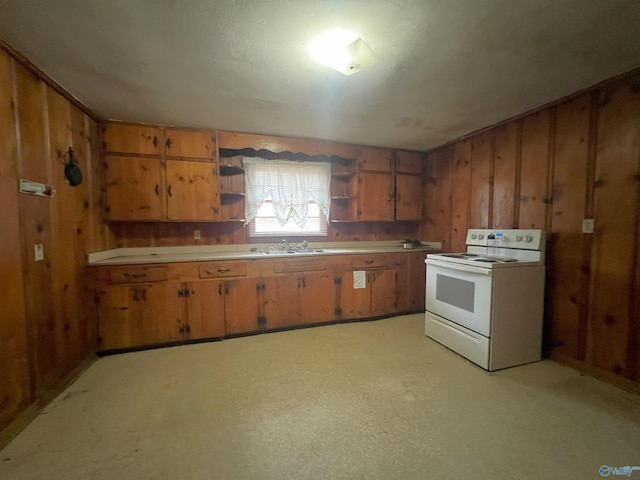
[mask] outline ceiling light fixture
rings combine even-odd
[[[338,28],[334,28],[312,39],[307,45],[307,49],[314,60],[322,64],[330,67],[346,75],[350,75],[378,63],[382,61],[358,35],[352,32]]]

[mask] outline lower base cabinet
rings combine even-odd
[[[303,274],[299,273],[284,277],[266,278],[262,281],[263,288],[262,309],[261,315],[263,322],[262,329],[274,329],[305,325],[309,325],[332,321],[336,319],[336,288],[335,275],[330,273],[309,273]]]
[[[397,312],[396,303],[396,281],[397,275],[394,269],[364,270],[365,281],[361,288],[355,288],[353,271],[342,273],[340,298],[341,319],[350,319],[375,317]]]
[[[207,282],[140,284],[110,286],[96,291],[95,300],[98,319],[98,349],[102,351],[128,348],[188,340],[223,337],[225,332],[223,301],[216,296],[222,282],[214,281]]]
[[[181,288],[180,284],[144,284],[111,286],[97,291],[95,301],[97,306],[98,322],[98,346],[99,350],[119,349],[177,341],[182,338],[185,324],[185,314],[182,299],[178,297],[178,292]]]
[[[261,280],[258,278],[225,280],[221,291],[223,295],[224,307],[224,322],[226,335],[232,335],[253,332],[259,330],[259,297]]]
[[[215,338],[344,320],[371,318],[424,309],[424,252],[406,253],[395,255],[345,256],[332,262],[320,257],[253,264],[241,261],[217,263],[152,266],[104,267],[96,273],[94,296],[95,312],[98,319],[98,351],[125,349],[194,340]],[[354,272],[364,272],[364,282],[359,289],[354,287]]]

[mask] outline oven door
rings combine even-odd
[[[426,278],[426,310],[467,328],[486,337],[490,336],[490,326],[492,287],[492,273],[491,269],[453,263],[432,259],[427,259]]]

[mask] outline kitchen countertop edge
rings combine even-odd
[[[438,242],[421,241],[421,246],[408,249],[403,248],[401,241],[356,241],[352,242],[309,242],[308,247],[308,252],[296,253],[292,254],[275,250],[266,254],[262,251],[273,244],[253,244],[231,245],[156,247],[126,248],[120,248],[91,253],[87,257],[87,266],[103,266],[197,262],[229,260],[247,260],[277,258],[305,258],[332,255],[413,252],[420,251],[427,253],[440,251],[442,245]],[[317,249],[322,252],[313,252]]]

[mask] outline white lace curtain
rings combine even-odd
[[[299,162],[280,160],[268,160],[261,158],[244,157],[243,162],[245,173],[245,225],[255,218],[259,208],[267,198],[271,196],[277,220],[283,227],[291,217],[298,226],[303,227],[307,217],[309,201],[313,200],[324,214],[329,218],[330,201],[331,164],[326,162]]]

